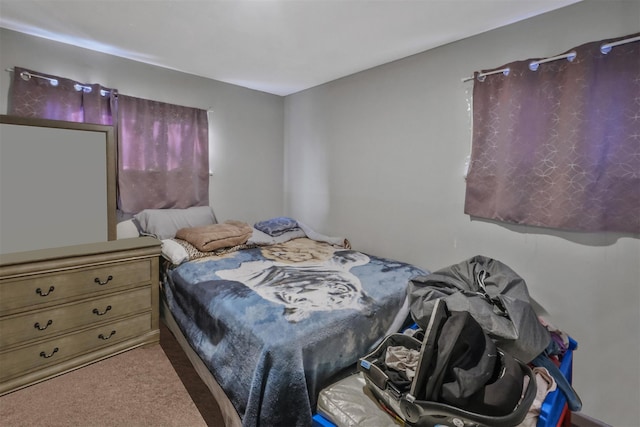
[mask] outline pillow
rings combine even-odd
[[[258,230],[271,236],[278,236],[288,231],[298,228],[298,224],[296,220],[288,217],[278,217],[255,223],[254,228],[258,229]]]
[[[131,219],[117,223],[116,234],[116,239],[135,238],[140,236],[138,228],[132,219]]]
[[[204,252],[208,252],[227,247],[235,246],[246,243],[252,232],[252,228],[245,222],[229,220],[222,224],[214,224],[198,227],[183,228],[177,231],[175,238],[189,242],[199,250]]]
[[[146,209],[135,215],[134,218],[142,235],[149,235],[162,240],[175,237],[177,231],[182,228],[202,226],[213,224],[217,222],[211,206],[199,206],[182,209]]]
[[[168,259],[171,263],[175,265],[179,265],[185,261],[189,258],[188,254],[185,248],[177,242],[171,239],[162,240],[162,254],[164,258]]]

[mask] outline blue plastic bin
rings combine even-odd
[[[567,403],[565,395],[558,388],[546,396],[545,400],[542,405],[537,425],[537,427],[556,427],[563,421],[562,416]],[[559,369],[568,381],[572,383],[573,352],[577,347],[577,342],[569,336],[569,347],[562,359]]]
[[[312,424],[313,427],[336,427],[332,422],[323,417],[323,416],[319,414],[315,414],[313,417]]]
[[[536,427],[556,427],[562,424],[567,405],[566,398],[559,388],[547,395],[542,405],[541,410]],[[571,384],[572,380],[573,352],[577,347],[577,342],[569,336],[569,347],[562,359],[559,369],[564,376],[568,379]],[[336,427],[333,423],[319,414],[314,414],[312,422],[313,427]]]

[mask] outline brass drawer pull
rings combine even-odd
[[[98,278],[96,277],[94,280],[94,282],[101,286],[106,284],[113,279],[113,276],[111,275],[110,274],[104,282],[103,282]]]
[[[113,331],[107,336],[103,335],[105,334],[101,334],[97,337],[102,340],[107,340],[111,338],[112,336],[116,334],[116,332],[115,330],[111,330]]]
[[[112,306],[110,305],[108,305],[103,312],[101,312],[96,308],[94,308],[92,312],[97,315],[100,316],[104,315],[105,314],[110,310],[112,309]]]
[[[40,357],[47,358],[48,358],[52,357],[55,353],[59,351],[59,348],[57,347],[55,347],[51,354],[47,355],[43,350],[40,354]]]
[[[49,290],[45,293],[43,292],[41,288],[37,288],[35,292],[41,296],[44,297],[48,295],[55,290],[54,286],[50,286]]]
[[[38,330],[42,331],[48,328],[53,322],[50,318],[46,324],[45,326],[41,326],[39,322],[37,322],[34,324],[34,328],[38,329]]]

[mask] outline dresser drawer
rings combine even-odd
[[[0,351],[12,345],[29,341],[35,339],[45,339],[63,332],[116,318],[151,309],[152,301],[150,285],[130,291],[114,294],[91,300],[57,306],[53,308],[30,312],[26,314],[6,317],[0,320]]]
[[[140,315],[64,336],[20,348],[0,354],[0,382],[61,362],[91,351],[100,348],[131,338],[139,336],[151,329],[151,313],[145,313]]]
[[[29,307],[37,309],[36,305],[57,302],[64,299],[78,297],[103,291],[112,290],[139,283],[149,283],[152,276],[152,262],[149,258],[137,261],[118,263],[68,270],[60,272],[22,277],[15,279],[7,279],[0,282],[0,314]]]

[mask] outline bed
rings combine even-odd
[[[348,240],[323,236],[293,219],[281,217],[250,226],[239,221],[183,227],[172,237],[163,236],[163,253],[168,260],[164,263],[161,287],[163,318],[218,401],[227,425],[311,426],[319,391],[345,373],[352,372],[359,357],[368,352],[387,335],[401,328],[409,313],[405,292],[410,279],[427,272],[412,265],[351,250]],[[136,224],[143,233],[155,232],[143,219]],[[213,247],[209,233],[212,229],[216,235]],[[265,224],[276,225],[277,229],[263,228]]]

